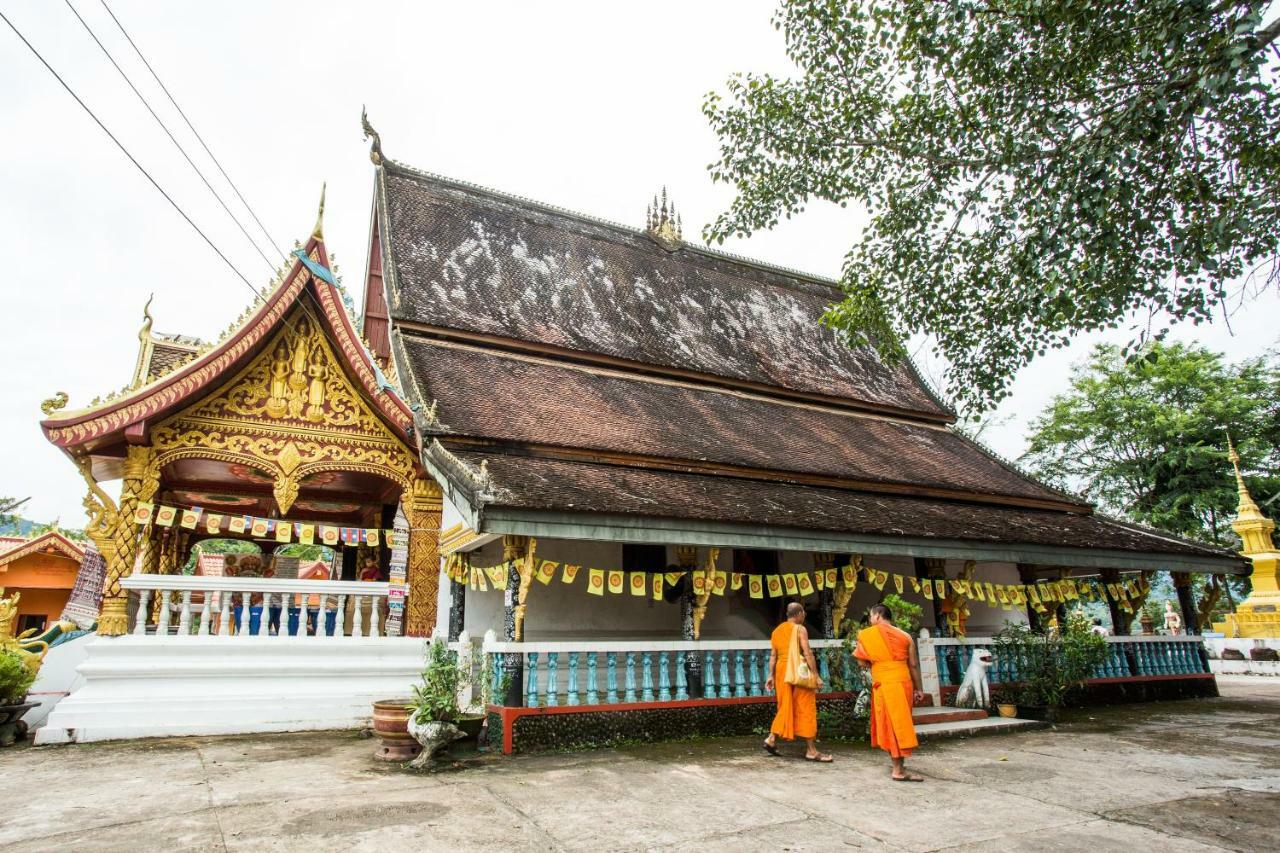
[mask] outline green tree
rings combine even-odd
[[[1117,346],[1100,345],[1073,372],[1069,390],[1055,398],[1030,426],[1029,449],[1021,460],[1043,477],[1063,487],[1079,490],[1106,510],[1128,519],[1225,547],[1238,547],[1238,541],[1229,525],[1238,504],[1238,490],[1226,454],[1226,430],[1235,438],[1247,484],[1258,501],[1273,499],[1280,490],[1280,478],[1275,475],[1280,458],[1280,372],[1272,356],[1228,364],[1221,355],[1198,346],[1154,343],[1144,346],[1138,358],[1126,359]]]
[[[848,255],[841,280],[846,296],[825,318],[854,342],[875,344],[886,357],[901,357],[906,337],[927,332],[949,364],[948,390],[965,409],[980,410],[1006,396],[1010,378],[1037,355],[1064,345],[1080,332],[1117,327],[1138,311],[1152,315],[1157,339],[1175,321],[1209,321],[1241,278],[1280,279],[1280,99],[1274,86],[1280,19],[1265,20],[1269,0],[786,0],[774,18],[798,72],[789,78],[741,73],[728,81],[726,94],[710,93],[703,108],[721,144],[711,176],[736,187],[736,199],[703,235],[715,241],[772,227],[814,199],[866,205],[871,221]]]

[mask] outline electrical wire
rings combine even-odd
[[[7,16],[0,12],[0,17],[31,52],[131,162],[174,209],[197,233],[227,266],[254,294],[258,300],[263,300],[262,294],[258,290],[235,266],[228,258],[160,185],[79,96]]]
[[[259,218],[210,149],[192,123],[119,20],[104,0],[100,0],[102,5],[176,110],[240,201],[266,237],[273,248],[279,247],[280,243],[273,239]]]
[[[116,61],[110,52],[69,0],[63,1],[76,17],[82,26],[117,71],[196,174],[243,235],[273,271],[277,267],[261,249],[179,142],[127,74]]]

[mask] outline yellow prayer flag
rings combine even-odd
[[[986,602],[984,594],[983,585],[981,582],[973,583],[971,588],[974,599],[980,602]]]
[[[1034,605],[1039,605],[1041,600],[1037,590],[1037,585],[1028,585],[1027,589],[1030,599]]]
[[[182,512],[180,524],[181,528],[191,529],[195,528],[201,515],[201,511],[194,509],[186,509]]]
[[[339,532],[338,528],[330,526],[320,526],[321,540],[323,544],[332,546],[338,544],[339,536]]]
[[[469,585],[472,590],[478,589],[478,579],[479,572],[473,568],[469,574]]]
[[[607,579],[609,592],[615,594],[621,594],[624,590],[624,572],[617,570],[609,570]]]
[[[851,588],[855,587],[857,582],[857,574],[855,569],[852,564],[844,566],[841,570],[845,586]]]
[[[139,502],[135,510],[134,517],[134,523],[144,525],[152,521],[154,517],[154,504],[150,502]]]
[[[868,566],[863,566],[864,576],[868,582],[874,583],[877,571]]]
[[[813,581],[814,585],[819,592],[826,588],[825,579],[825,570],[815,570],[813,577]]]
[[[156,511],[156,524],[165,527],[169,527],[173,525],[176,519],[177,513],[176,509],[168,506],[160,505]]]
[[[933,585],[928,579],[924,579],[920,585],[921,591],[925,599],[932,601],[933,599]]]
[[[744,574],[734,572],[731,576],[731,581],[730,586],[731,590],[736,591],[740,590],[742,588],[744,580]]]
[[[708,594],[707,583],[707,579],[702,571],[694,571],[692,574],[692,587],[695,595],[701,595]]]
[[[251,525],[251,535],[261,538],[267,536],[269,527],[268,520],[260,518],[253,518]]]
[[[919,594],[922,592],[920,580],[915,577],[909,577],[908,580],[911,586],[914,593]]]
[[[837,570],[833,567],[825,570],[826,580],[826,588],[832,590],[836,589],[837,579]]]
[[[724,595],[728,585],[728,573],[724,571],[716,570],[712,579],[712,591],[715,595],[722,596]]]
[[[939,601],[945,599],[946,595],[946,588],[944,580],[934,580],[935,596]]]
[[[581,566],[565,564],[562,571],[561,579],[563,583],[573,583]]]
[[[507,579],[507,564],[504,563],[489,567],[485,570],[491,582],[495,588],[505,588]]]
[[[782,580],[780,576],[776,575],[769,575],[767,578],[767,588],[769,597],[779,597],[782,593]]]
[[[275,526],[275,541],[285,543],[290,542],[292,538],[292,524],[288,522],[278,521]]]
[[[797,574],[797,582],[799,594],[802,596],[812,595],[815,591],[812,581],[808,573]]]
[[[554,578],[555,570],[561,565],[557,562],[544,560],[540,563],[537,579],[544,585],[548,585]]]
[[[995,587],[993,583],[989,582],[985,582],[985,586],[986,598],[988,602],[994,605],[996,601]]]
[[[888,580],[889,574],[886,570],[875,570],[875,578],[873,582],[877,590],[883,590]]]
[[[782,577],[784,588],[787,595],[796,595],[798,592],[798,586],[795,574],[784,574]]]
[[[595,595],[604,595],[605,582],[603,569],[589,569],[588,592]]]
[[[677,585],[684,573],[680,572],[667,572],[665,575],[665,582],[667,587],[673,587]]]
[[[299,538],[299,542],[304,545],[311,545],[314,543],[315,525],[311,524],[302,524],[300,528]]]
[[[629,578],[629,586],[631,594],[638,596],[643,596],[646,591],[646,580],[645,573],[641,572],[631,572]]]
[[[900,596],[904,593],[904,577],[899,574],[893,574],[893,581],[896,594]]]
[[[485,573],[482,571],[475,572],[478,591],[488,591],[488,584],[486,581]]]
[[[223,516],[219,514],[211,514],[205,517],[206,527],[206,531],[211,534],[215,534],[220,533]]]
[[[754,599],[761,599],[764,595],[764,588],[763,579],[758,575],[750,575],[748,582],[749,596]]]
[[[230,518],[228,525],[228,531],[234,533],[244,533],[246,529],[246,519],[242,516],[234,516]]]
[[[367,529],[364,531],[366,545],[377,547],[380,542],[380,529]]]
[[[658,573],[652,574],[651,586],[653,599],[659,601],[663,600],[663,575]]]

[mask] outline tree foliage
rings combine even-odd
[[[741,73],[728,81],[726,94],[710,93],[703,108],[722,146],[711,176],[736,186],[736,200],[704,233],[713,241],[770,228],[814,199],[865,204],[871,221],[848,255],[841,282],[847,297],[828,311],[828,323],[896,358],[911,334],[928,333],[949,364],[948,389],[963,407],[980,410],[1005,396],[1012,375],[1036,356],[1084,331],[1117,327],[1138,312],[1151,312],[1159,336],[1170,322],[1211,320],[1234,282],[1265,267],[1263,280],[1276,281],[1280,226],[1280,101],[1274,85],[1280,20],[1265,21],[1268,0],[844,0],[786,0],[774,19],[798,73],[789,78]]]
[[[1073,372],[1069,391],[1056,397],[1031,424],[1029,449],[1022,460],[1047,479],[1065,487],[1075,487],[1106,509],[1135,521],[1221,545],[1234,543],[1229,524],[1238,504],[1238,490],[1226,454],[1227,430],[1235,440],[1245,477],[1256,499],[1262,502],[1280,492],[1280,478],[1275,475],[1280,458],[1280,372],[1271,356],[1230,365],[1220,355],[1199,346],[1148,343],[1137,358],[1127,360],[1116,346],[1100,345]]]

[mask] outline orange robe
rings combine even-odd
[[[786,667],[795,623],[786,620],[772,632],[771,643],[776,659],[773,675],[778,709],[771,727],[772,733],[785,740],[815,737],[817,732],[816,690],[793,686],[785,682]]]
[[[909,756],[918,743],[911,714],[913,703],[913,682],[907,661],[911,644],[910,636],[898,629],[885,625],[875,625],[859,631],[854,657],[871,662],[872,692],[871,746],[883,749],[895,758]]]

